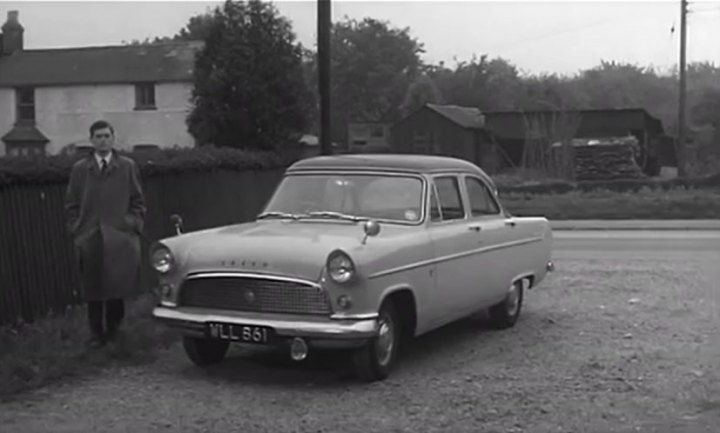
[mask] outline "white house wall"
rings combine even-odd
[[[116,147],[129,150],[136,144],[155,144],[161,147],[188,147],[194,145],[194,140],[187,130],[185,120],[190,109],[191,83],[164,83],[155,85],[155,94],[156,110],[135,110],[135,87],[131,85],[109,85],[54,87],[35,88],[36,128],[51,140],[46,149],[48,154],[54,154],[71,144],[88,144],[89,128],[94,121],[102,119],[108,121],[114,126],[116,137]],[[5,93],[0,93],[0,113],[5,113],[4,107],[11,107],[12,116],[0,115],[0,135],[9,130],[14,122],[14,90],[9,90],[9,96]],[[0,89],[6,93],[8,89]]]

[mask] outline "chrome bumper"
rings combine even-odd
[[[347,346],[343,342],[360,344],[378,334],[377,322],[375,318],[349,319],[309,318],[298,318],[297,316],[260,314],[256,313],[212,310],[200,308],[169,308],[160,306],[153,309],[153,317],[171,327],[179,330],[185,335],[201,337],[205,335],[205,322],[214,322],[254,326],[264,326],[273,328],[277,336],[290,338],[299,337],[315,340],[318,345],[329,346]]]

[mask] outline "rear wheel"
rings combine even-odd
[[[186,353],[190,360],[195,364],[199,366],[205,366],[219,363],[224,359],[229,347],[229,342],[225,341],[190,337],[184,337],[183,342],[183,346]]]
[[[489,308],[489,313],[492,325],[498,329],[502,329],[509,328],[515,325],[520,315],[522,307],[524,292],[524,284],[523,280],[519,280],[512,285],[503,301]]]
[[[384,302],[379,312],[378,325],[378,335],[362,347],[356,350],[353,357],[353,361],[357,375],[362,381],[370,382],[387,378],[395,363],[397,356],[400,337],[400,323],[397,311],[392,301],[389,300]]]

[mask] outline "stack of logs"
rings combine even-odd
[[[610,138],[573,140],[575,168],[575,177],[577,181],[600,180],[633,179],[644,178],[644,174],[636,161],[639,149],[636,137],[608,137]]]

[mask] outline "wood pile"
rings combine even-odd
[[[639,151],[638,140],[634,137],[611,137],[599,139],[573,139],[575,170],[575,177],[577,181],[601,180],[634,179],[644,178],[645,174],[635,160]]]

